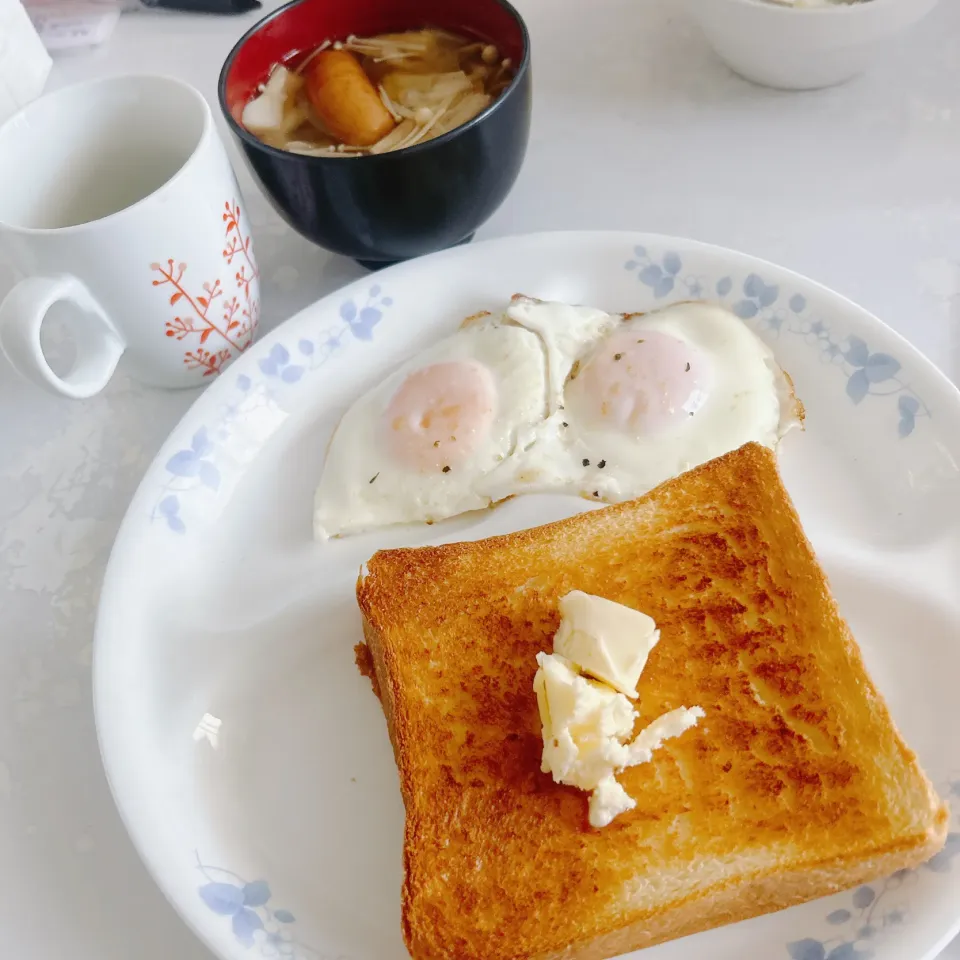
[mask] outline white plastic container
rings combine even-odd
[[[52,66],[52,62],[20,0],[0,0],[0,124],[41,94]]]
[[[796,7],[763,0],[688,0],[688,6],[715,51],[728,66],[746,79],[766,86],[797,90],[823,88],[844,82],[866,70],[900,33],[930,12],[938,0],[867,0],[859,3]]]
[[[54,51],[99,45],[107,40],[113,31],[121,12],[121,5],[115,0],[26,0],[28,13],[47,51]]]

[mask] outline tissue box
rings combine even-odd
[[[0,123],[41,94],[52,65],[51,59],[20,0],[0,0]]]

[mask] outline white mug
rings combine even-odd
[[[0,249],[25,276],[0,305],[0,345],[15,368],[32,381],[72,398],[86,398],[105,388],[122,354],[131,374],[149,384],[167,387],[195,387],[217,374],[252,343],[259,320],[259,274],[238,186],[205,99],[187,83],[159,76],[117,76],[69,87],[33,102],[0,128]],[[69,303],[76,341],[76,361],[69,372],[59,377],[44,357],[39,334],[47,311],[61,300]]]

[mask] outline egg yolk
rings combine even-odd
[[[392,398],[383,417],[387,446],[393,459],[411,469],[423,472],[451,472],[470,457],[489,433],[496,411],[497,390],[493,376],[487,367],[472,361],[449,361],[428,366],[409,375]]]
[[[711,370],[707,360],[696,347],[667,334],[639,329],[630,331],[623,330],[606,339],[572,374],[566,388],[567,406],[579,417],[594,427],[610,429],[638,437],[665,432],[691,420],[705,401],[710,388]]]

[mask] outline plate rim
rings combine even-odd
[[[146,833],[134,827],[135,800],[119,789],[113,774],[120,766],[105,731],[106,719],[116,708],[105,703],[106,679],[110,631],[104,627],[105,613],[118,589],[123,553],[136,548],[135,539],[140,509],[147,502],[172,441],[188,423],[202,421],[200,414],[222,401],[233,380],[261,358],[296,325],[310,315],[338,305],[344,297],[364,289],[374,277],[378,284],[411,270],[433,269],[450,261],[467,260],[494,247],[549,242],[590,244],[622,239],[627,250],[639,244],[665,248],[669,246],[734,260],[759,271],[766,269],[810,287],[868,325],[877,327],[892,340],[923,376],[937,384],[960,417],[960,389],[938,365],[895,328],[847,296],[795,270],[750,253],[695,239],[638,230],[591,230],[559,230],[509,234],[415,258],[363,276],[320,297],[282,321],[235,360],[224,373],[197,395],[163,440],[143,474],[120,522],[105,569],[98,599],[93,633],[92,698],[98,750],[111,797],[132,845],[150,877],[184,923],[215,957],[231,960],[215,938],[184,909],[160,879],[159,859],[145,841]],[[952,926],[931,949],[915,960],[934,960],[960,932],[960,907]]]

